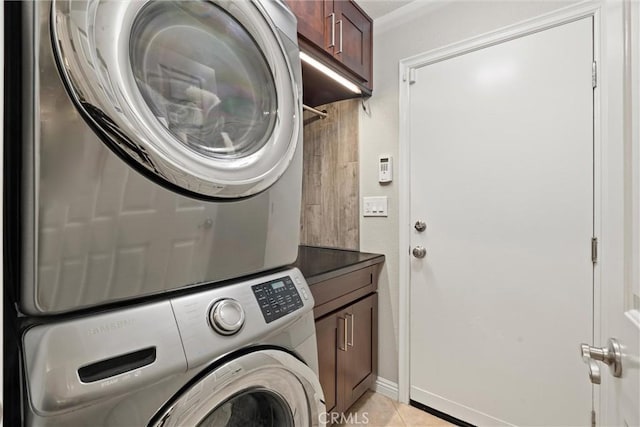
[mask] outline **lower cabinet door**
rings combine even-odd
[[[318,343],[318,359],[320,382],[324,395],[327,412],[335,415],[345,411],[371,387],[376,379],[378,362],[378,294],[375,293],[324,317],[316,321],[316,335]],[[327,420],[330,425],[332,420],[329,413]]]
[[[346,351],[338,353],[339,372],[342,371],[343,375],[341,379],[343,394],[344,408],[348,408],[372,386],[377,374],[377,294],[375,293],[346,308],[343,313],[346,324]]]
[[[316,329],[318,353],[319,371],[319,379],[324,393],[326,410],[328,414],[339,409],[336,407],[337,401],[338,388],[337,381],[338,377],[337,372],[337,356],[338,326],[338,314],[331,314],[321,319],[316,321]]]

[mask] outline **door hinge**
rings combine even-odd
[[[594,88],[594,90],[597,86],[597,63],[598,62],[594,61],[592,63],[592,88]]]
[[[596,427],[596,413],[593,409],[591,412],[591,427]]]
[[[594,236],[591,240],[591,255],[592,263],[597,263],[598,259],[598,239]]]
[[[409,71],[409,84],[413,84],[416,83],[416,69],[414,68],[410,68]]]

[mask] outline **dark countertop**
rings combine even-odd
[[[360,252],[357,251],[300,245],[299,248],[297,261],[291,266],[300,269],[308,284],[311,285],[363,268],[376,264],[384,262],[385,256],[380,254]]]

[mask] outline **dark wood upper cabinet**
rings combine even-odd
[[[372,89],[372,34],[373,28],[372,19],[352,0],[285,0],[298,19],[298,31],[301,49],[357,85],[365,96],[371,95]],[[313,106],[359,96],[347,90],[312,68],[303,63],[303,79],[305,104]]]
[[[318,46],[323,46],[325,42],[325,2],[323,1],[317,1],[285,0],[292,11],[296,16],[298,20],[298,34]]]
[[[334,47],[334,57],[340,61],[354,73],[360,77],[368,88],[371,88],[372,44],[372,21],[366,14],[351,1],[334,1],[334,11],[336,18],[335,30],[336,32],[336,44]]]

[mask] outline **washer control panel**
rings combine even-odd
[[[280,278],[252,286],[252,290],[257,300],[266,322],[269,323],[297,310],[303,307],[303,302],[290,276],[285,276]]]

